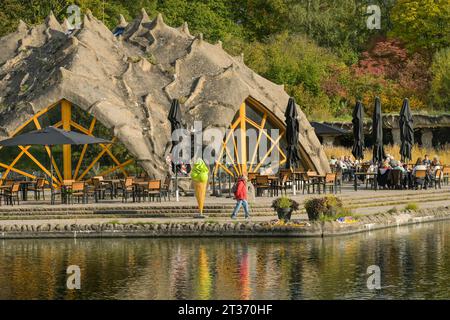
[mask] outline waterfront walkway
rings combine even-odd
[[[52,206],[44,202],[28,201],[12,207],[4,205],[0,207],[0,225],[25,223],[30,224],[38,224],[45,220],[50,222],[79,223],[107,223],[113,221],[122,223],[149,222],[161,223],[166,222],[182,222],[198,220],[193,218],[198,212],[195,197],[181,197],[179,203],[174,200],[162,202],[123,203],[119,200],[105,200],[99,203],[64,205],[60,204]],[[350,189],[343,189],[342,193],[336,195],[342,199],[344,206],[350,208],[355,214],[364,215],[385,212],[395,207],[401,211],[408,203],[415,203],[422,209],[450,206],[450,186],[443,186],[443,189],[413,190],[380,190],[376,191],[360,189],[357,193]],[[233,199],[222,197],[215,197],[207,196],[204,212],[207,220],[230,221],[230,215],[234,205]],[[252,215],[251,221],[268,221],[276,219],[276,215],[270,205],[274,198],[266,197],[259,197],[251,203]],[[293,215],[293,219],[307,220],[303,205],[304,199],[320,196],[316,194],[298,194],[291,197],[300,203],[300,211]],[[242,211],[238,219],[243,219]]]

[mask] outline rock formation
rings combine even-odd
[[[289,97],[282,86],[273,83],[255,73],[244,64],[242,56],[233,57],[222,49],[221,43],[213,44],[206,42],[201,34],[196,37],[190,34],[187,22],[177,29],[166,25],[160,13],[152,21],[143,9],[140,17],[129,23],[122,17],[119,27],[126,29],[117,37],[88,11],[84,16],[82,27],[69,33],[67,21],[60,24],[51,13],[42,25],[30,27],[21,21],[16,31],[0,39],[0,139],[6,138],[22,123],[44,108],[64,98],[93,115],[116,135],[149,174],[159,176],[166,168],[165,157],[170,147],[170,125],[167,118],[172,98],[179,98],[183,104],[183,117],[188,127],[196,120],[202,120],[204,129],[214,127],[226,131],[242,102],[250,96],[262,104],[284,122],[284,113]],[[301,133],[299,137],[302,153],[308,156],[311,167],[322,173],[329,169],[325,154],[309,122],[299,108]]]

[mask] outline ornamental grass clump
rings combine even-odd
[[[344,208],[341,199],[334,196],[329,195],[321,198],[314,198],[306,200],[304,204],[305,209],[308,215],[310,221],[324,220],[328,220],[339,216],[343,214],[347,214],[348,210]]]

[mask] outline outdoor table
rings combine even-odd
[[[133,202],[136,202],[137,198],[139,199],[139,203],[141,199],[141,193],[144,187],[148,185],[148,182],[142,181],[138,182],[133,182]]]
[[[25,181],[19,181],[15,182],[20,184],[20,188],[22,195],[22,199],[23,201],[27,201],[28,188],[29,186],[30,185],[35,183],[35,181],[27,181],[23,180]]]
[[[102,183],[109,184],[111,188],[111,199],[116,198],[117,198],[117,192],[119,184],[121,183],[122,179],[107,179],[101,181]]]
[[[358,187],[358,181],[357,177],[360,176],[373,176],[374,182],[374,190],[377,190],[378,186],[377,178],[378,174],[377,172],[355,172],[354,175],[355,176],[354,183],[354,190],[357,191]]]
[[[309,177],[313,179],[316,179],[318,184],[318,193],[321,194],[321,189],[320,184],[324,181],[326,177],[325,175],[315,174],[309,174]]]
[[[293,182],[296,186],[297,189],[300,189],[300,183],[302,180],[302,174],[305,174],[306,172],[307,171],[294,170],[292,173],[293,178]]]
[[[63,204],[67,204],[68,202],[69,197],[68,196],[70,193],[72,186],[72,184],[70,183],[63,183],[61,186],[61,203]]]

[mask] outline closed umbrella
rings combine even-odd
[[[364,112],[362,103],[359,101],[357,101],[353,113],[353,120],[352,118],[353,127],[354,145],[353,143],[352,153],[355,159],[364,159],[364,154],[363,150],[364,148],[364,141],[363,122]]]
[[[385,155],[383,143],[382,118],[381,107],[381,103],[379,97],[376,97],[375,101],[375,105],[373,114],[372,131],[372,137],[374,142],[373,151],[373,163],[375,164],[381,161],[385,158]]]
[[[7,139],[0,141],[0,146],[8,147],[13,146],[41,145],[50,147],[50,164],[51,170],[50,183],[52,195],[53,195],[53,162],[52,147],[56,145],[75,145],[98,144],[110,144],[111,142],[107,140],[72,131],[67,131],[50,126],[42,129],[29,132]],[[53,196],[52,197],[52,203],[53,201]]]
[[[400,114],[399,122],[401,143],[400,153],[402,161],[412,160],[411,152],[414,141],[413,121],[412,114],[410,108],[408,99],[404,99]]]
[[[181,117],[181,110],[180,105],[178,99],[173,99],[171,105],[170,112],[169,110],[168,120],[170,121],[171,125],[171,133],[172,133],[177,130],[182,128]],[[179,143],[179,141],[172,141],[172,148]]]
[[[171,134],[175,133],[173,132],[182,128],[181,110],[180,106],[179,101],[178,99],[173,99],[171,105],[170,112],[169,110],[168,120],[170,121],[171,125]],[[176,201],[179,201],[178,180],[178,169],[176,165],[174,163],[172,158],[172,171],[175,172],[175,185]],[[180,142],[178,141],[172,140],[172,144],[171,151],[172,152],[174,147]]]
[[[290,97],[288,103],[285,113],[287,149],[287,159],[286,168],[296,168],[300,161],[300,157],[298,147],[299,126],[298,115],[294,98]]]

